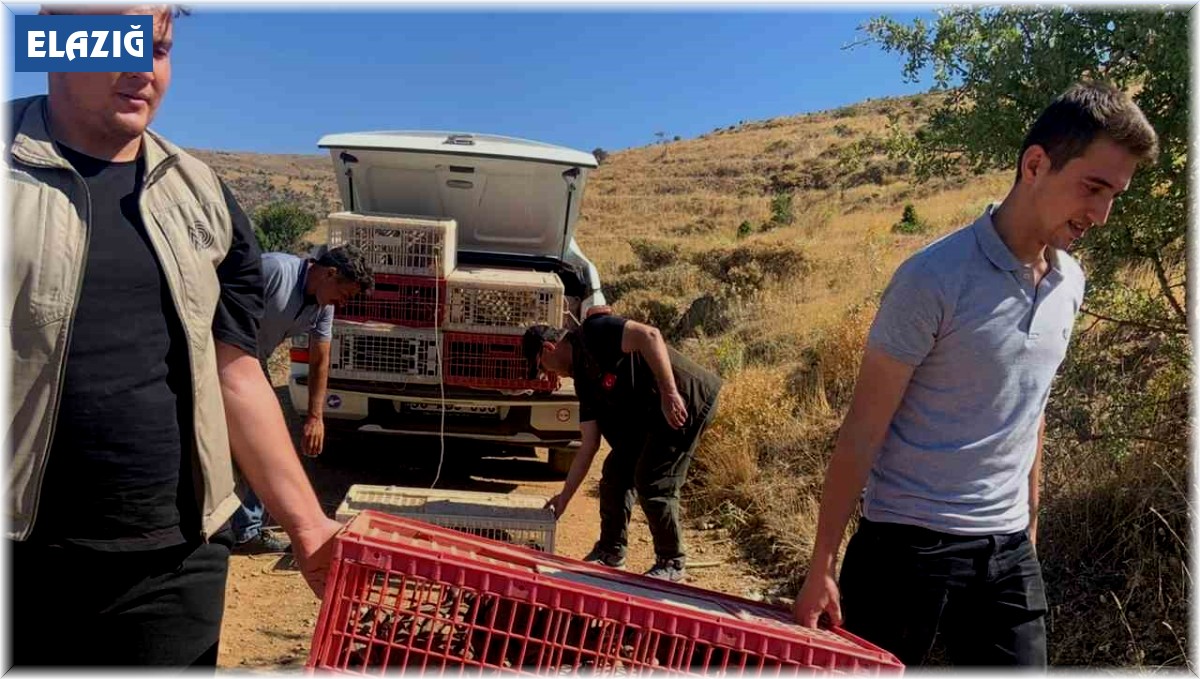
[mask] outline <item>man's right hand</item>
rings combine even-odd
[[[306,420],[303,426],[302,449],[303,454],[308,457],[315,457],[321,454],[323,449],[324,435],[325,434],[323,420],[321,416],[310,416]]]
[[[832,574],[810,572],[806,578],[796,599],[794,607],[794,618],[800,625],[816,629],[821,613],[828,613],[832,626],[840,626],[842,622],[840,603],[840,593],[836,582]]]

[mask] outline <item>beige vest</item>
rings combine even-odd
[[[11,456],[8,471],[8,536],[19,541],[28,537],[38,511],[38,502],[58,409],[68,344],[88,249],[90,200],[84,180],[57,151],[50,137],[46,96],[11,101],[11,135],[3,154],[7,164],[10,213],[8,223],[8,278],[3,313],[10,343],[11,388],[6,446]],[[213,535],[239,506],[234,487],[227,431],[211,326],[220,291],[216,270],[231,245],[232,223],[217,176],[209,167],[152,132],[144,134],[145,176],[138,207],[187,337],[194,409],[193,463],[198,471],[196,493],[202,507],[203,538]]]

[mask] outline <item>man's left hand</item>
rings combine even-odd
[[[681,428],[687,421],[688,415],[686,405],[681,396],[676,390],[671,392],[664,392],[662,395],[662,411],[667,422],[672,428],[677,429]]]
[[[343,527],[340,522],[327,518],[310,529],[302,530],[291,536],[294,554],[303,576],[314,593],[319,599],[324,597],[326,579],[331,563],[334,545],[334,536]]]
[[[322,417],[315,417],[309,416],[305,422],[303,428],[302,450],[303,454],[309,457],[315,457],[321,454],[323,449],[324,435],[324,426]]]

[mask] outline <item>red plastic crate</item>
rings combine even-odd
[[[369,293],[357,295],[338,307],[335,315],[340,319],[361,322],[381,322],[408,327],[425,328],[442,324],[446,302],[446,279],[386,274],[375,274],[375,287]]]
[[[366,509],[352,520],[336,539],[334,558],[307,662],[308,669],[378,676],[390,671],[499,670],[521,673],[632,672],[660,671],[689,674],[716,672],[789,673],[796,671],[866,674],[897,673],[904,668],[893,655],[841,630],[812,630],[790,623],[790,611],[689,586],[616,571]]]
[[[445,332],[443,338],[443,372],[445,384],[461,386],[516,390],[555,391],[559,385],[559,378],[528,380],[528,364],[522,352],[521,335],[501,335]]]

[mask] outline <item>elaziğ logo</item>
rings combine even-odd
[[[147,72],[153,70],[153,17],[149,15],[17,15],[15,25],[15,71],[20,72]]]

